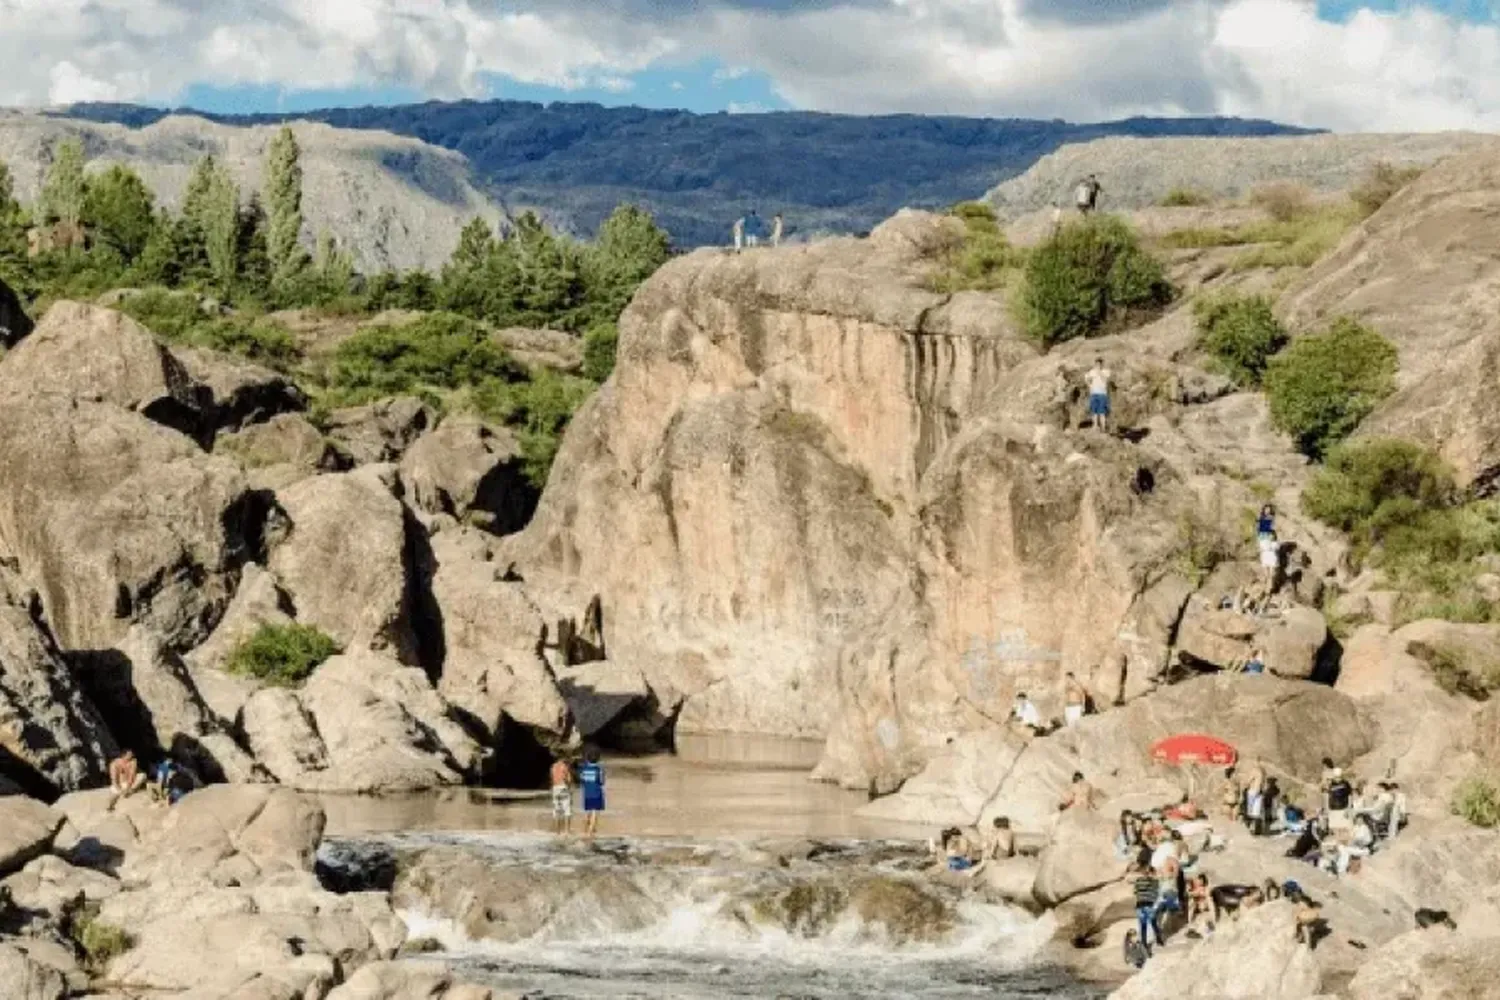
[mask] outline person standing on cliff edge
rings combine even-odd
[[[596,748],[590,747],[585,753],[585,763],[579,770],[578,778],[582,789],[583,808],[585,815],[584,837],[591,839],[595,836],[600,815],[605,810],[605,771]]]
[[[555,835],[562,836],[571,833],[573,782],[572,771],[567,760],[559,758],[551,766],[551,801]]]

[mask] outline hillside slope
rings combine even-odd
[[[590,234],[621,200],[635,201],[651,209],[679,246],[724,244],[732,221],[752,206],[766,218],[783,211],[792,232],[863,232],[904,206],[938,207],[974,197],[1061,146],[1109,135],[1269,135],[1300,131],[1268,122],[1231,119],[1135,119],[1099,124],[903,115],[868,117],[814,113],[726,114],[507,101],[462,102],[371,108],[329,109],[298,116],[345,128],[382,129],[464,153],[492,192],[512,208],[535,207],[581,234]],[[140,126],[158,120],[166,112],[121,105],[78,105],[70,114]],[[286,120],[286,115],[216,117],[232,124],[266,124]]]
[[[1071,187],[1088,174],[1097,174],[1104,188],[1102,206],[1107,211],[1153,206],[1174,189],[1189,190],[1214,199],[1240,198],[1257,186],[1275,181],[1293,181],[1322,194],[1349,191],[1375,162],[1426,166],[1453,154],[1500,142],[1496,136],[1452,132],[1414,135],[1385,134],[1274,136],[1253,139],[1188,137],[1161,138],[1111,137],[1066,146],[1038,160],[1030,169],[990,190],[984,198],[1005,218],[1015,218],[1069,199]]]
[[[354,253],[361,269],[372,272],[388,268],[437,267],[451,254],[463,223],[477,214],[498,222],[503,212],[472,183],[468,166],[461,156],[410,138],[369,130],[347,130],[304,121],[293,126],[303,151],[305,240],[310,246],[323,229],[338,235]],[[23,202],[35,198],[53,148],[65,137],[77,136],[84,144],[93,171],[118,161],[135,169],[166,205],[176,208],[195,161],[210,152],[228,164],[243,192],[259,189],[265,149],[278,130],[274,126],[232,127],[191,116],[167,116],[143,128],[0,111],[0,159],[11,167]]]

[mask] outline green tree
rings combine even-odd
[[[237,187],[228,172],[211,154],[196,163],[184,196],[182,213],[184,249],[195,256],[200,248],[208,279],[220,294],[227,295],[232,291],[238,271],[238,250],[240,219]],[[184,268],[186,274],[196,269]]]
[[[1263,296],[1242,297],[1230,295],[1199,299],[1194,306],[1198,332],[1198,346],[1213,357],[1218,367],[1241,386],[1259,386],[1270,357],[1285,345],[1288,336],[1274,314],[1270,300]]]
[[[273,285],[279,289],[292,282],[306,266],[307,255],[301,246],[303,179],[298,142],[290,127],[283,127],[267,149],[265,169],[265,188],[268,207],[267,252]]]
[[[1317,459],[1350,434],[1378,403],[1394,391],[1398,358],[1394,345],[1372,330],[1349,318],[1339,318],[1323,333],[1300,337],[1269,362],[1264,379],[1274,424],[1294,437],[1301,451]]]
[[[616,323],[601,323],[589,328],[584,336],[582,373],[587,378],[597,383],[603,383],[613,371],[616,363],[618,333]]]
[[[440,273],[437,297],[443,309],[474,318],[496,318],[492,302],[498,291],[493,280],[494,275],[489,273],[498,250],[493,232],[485,219],[475,217],[462,229],[456,249]]]
[[[55,148],[53,161],[45,178],[40,198],[39,219],[42,223],[56,222],[69,227],[79,226],[83,218],[86,184],[84,171],[85,155],[82,143],[77,139],[70,138],[63,141]]]
[[[1066,226],[1028,256],[1020,306],[1028,333],[1046,347],[1075,338],[1098,335],[1136,310],[1154,310],[1168,303],[1174,293],[1158,261],[1142,248],[1132,230],[1116,217],[1096,216]]]
[[[586,250],[583,257],[585,282],[592,311],[591,316],[595,321],[613,321],[618,317],[641,284],[671,257],[670,238],[655,222],[650,213],[634,205],[626,204],[618,207],[600,227],[594,244]]]
[[[355,272],[352,255],[341,248],[336,238],[330,232],[322,231],[319,236],[313,268],[316,291],[320,304],[326,304],[347,296],[351,290]]]
[[[253,192],[248,201],[240,210],[236,238],[236,252],[238,260],[238,282],[250,297],[264,301],[272,283],[272,273],[268,248],[268,221],[259,195]]]
[[[14,182],[8,166],[0,160],[0,265],[8,261],[13,263],[25,260],[26,244],[26,213],[14,195]]]
[[[535,213],[527,212],[516,220],[515,233],[507,242],[515,245],[520,274],[519,303],[529,323],[568,327],[576,325],[578,318],[574,311],[583,303],[584,291],[580,253],[571,242],[552,233]]]
[[[174,287],[183,281],[182,268],[183,252],[178,243],[178,237],[181,231],[180,223],[164,211],[158,213],[146,243],[132,266],[131,277],[136,284]]]
[[[1326,463],[1304,490],[1301,502],[1304,510],[1311,516],[1356,537],[1362,545],[1379,542],[1384,530],[1426,511],[1441,509],[1456,503],[1458,494],[1452,472],[1439,456],[1413,443],[1397,439],[1373,439],[1345,443],[1331,450]]]
[[[82,214],[83,222],[93,234],[95,245],[111,248],[127,266],[142,254],[156,227],[154,196],[143,180],[130,168],[116,163],[103,172],[87,179]]]

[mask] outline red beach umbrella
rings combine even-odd
[[[1169,764],[1206,764],[1218,766],[1229,766],[1235,763],[1238,755],[1234,747],[1217,738],[1202,734],[1179,734],[1161,739],[1151,747],[1151,755],[1154,760]]]

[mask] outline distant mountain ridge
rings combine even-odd
[[[620,201],[633,201],[649,208],[681,247],[727,242],[731,221],[752,206],[764,217],[785,213],[791,233],[862,232],[906,206],[935,207],[980,196],[1062,146],[1109,136],[1272,136],[1317,132],[1266,121],[1229,118],[1132,119],[1083,125],[1059,121],[906,115],[867,117],[807,112],[708,114],[579,103],[460,101],[384,107],[336,108],[296,114],[218,115],[184,111],[229,126],[265,125],[301,119],[352,129],[389,131],[461,153],[471,164],[477,183],[511,212],[530,207],[579,234],[589,235]],[[57,114],[143,128],[174,112],[132,105],[79,104]]]

